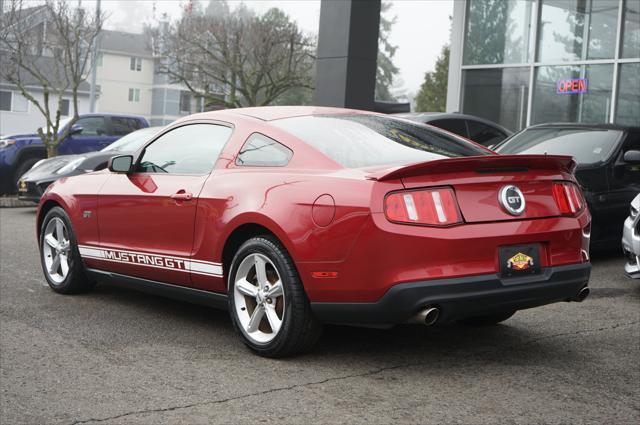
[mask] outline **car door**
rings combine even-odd
[[[123,274],[172,284],[191,285],[189,269],[194,236],[194,223],[198,196],[222,149],[232,132],[232,128],[221,125],[204,123],[193,123],[174,128],[162,134],[144,148],[131,174],[112,174],[99,192],[98,203],[98,218],[102,255],[109,270]]]
[[[105,146],[114,141],[113,137],[108,134],[108,127],[105,117],[101,116],[86,116],[78,118],[73,127],[79,131],[68,135],[66,139],[60,144],[59,151],[62,154],[79,154],[96,151],[101,149]]]

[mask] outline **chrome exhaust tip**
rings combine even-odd
[[[411,323],[415,323],[422,324],[426,326],[430,326],[437,322],[438,318],[439,318],[440,312],[439,308],[435,307],[427,307],[419,312],[414,316],[410,320]]]
[[[585,300],[589,295],[590,294],[590,290],[589,287],[585,286],[579,292],[573,299],[573,301],[577,302],[581,302]]]

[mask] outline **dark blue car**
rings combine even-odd
[[[129,115],[105,114],[83,114],[74,124],[69,134],[59,145],[57,152],[61,155],[78,154],[100,150],[130,132],[150,126],[144,117]],[[47,157],[46,149],[37,134],[24,134],[20,135],[10,135],[0,139],[0,194],[15,193],[16,184],[20,177],[30,169],[36,162]],[[61,121],[60,132],[64,131],[71,119]]]

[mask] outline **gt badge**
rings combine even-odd
[[[519,188],[513,185],[509,185],[502,187],[499,193],[499,200],[501,204],[506,211],[512,215],[519,215],[523,213],[525,209],[526,204],[525,199],[523,194]]]
[[[514,270],[526,270],[533,266],[534,264],[533,258],[523,253],[519,252],[512,257],[507,260],[507,268]]]

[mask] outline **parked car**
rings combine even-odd
[[[485,146],[492,146],[502,141],[514,133],[513,132],[491,121],[475,116],[456,113],[426,112],[420,113],[397,114],[397,116],[438,127],[469,139]]]
[[[629,217],[625,220],[622,241],[623,250],[628,261],[625,265],[625,271],[627,275],[633,278],[640,279],[640,194],[638,194],[630,204],[630,208]]]
[[[560,123],[535,125],[522,131],[495,147],[495,151],[501,154],[552,154],[573,156],[578,165],[575,174],[582,187],[593,218],[591,240],[593,249],[618,249],[624,220],[627,216],[629,204],[640,191],[640,128],[606,124],[599,125],[591,124]]]
[[[568,156],[499,155],[474,143],[434,127],[369,112],[317,107],[264,107],[201,113],[178,120],[134,153],[112,157],[108,169],[61,179],[51,185],[40,201],[37,222],[41,262],[47,282],[54,291],[65,294],[89,290],[95,281],[105,281],[230,309],[232,324],[249,347],[263,356],[280,357],[308,350],[319,337],[323,322],[383,326],[412,322],[424,325],[455,321],[485,325],[505,321],[518,310],[561,301],[582,301],[587,295],[591,266],[587,256],[590,216],[572,172],[575,162]]]
[[[60,143],[58,150],[59,155],[80,154],[100,150],[126,134],[149,125],[145,118],[131,115],[101,114],[84,114],[78,119],[73,126],[67,138]],[[45,146],[37,134],[20,134],[16,135],[9,135],[0,140],[0,194],[14,193],[18,179],[38,161],[47,157]],[[63,133],[72,119],[70,118],[61,121],[59,133]]]
[[[146,127],[128,134],[103,149],[99,151],[76,155],[62,155],[38,161],[31,169],[21,176],[17,184],[18,196],[20,200],[38,202],[46,189],[49,185],[60,178],[96,171],[106,168],[109,159],[113,156],[128,152],[134,152],[163,127]]]

